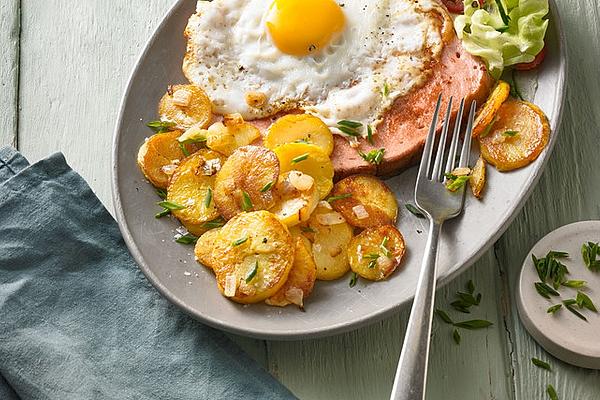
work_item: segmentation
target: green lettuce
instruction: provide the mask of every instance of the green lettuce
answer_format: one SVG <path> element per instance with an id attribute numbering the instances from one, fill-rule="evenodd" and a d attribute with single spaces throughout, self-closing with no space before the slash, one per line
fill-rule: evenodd
<path id="1" fill-rule="evenodd" d="M 549 10 L 548 0 L 487 0 L 484 6 L 480 7 L 478 1 L 464 0 L 465 13 L 455 18 L 455 29 L 465 48 L 470 53 L 480 57 L 485 61 L 492 76 L 498 80 L 506 66 L 532 62 L 536 55 L 544 48 L 544 39 L 548 25 L 547 17 Z M 502 4 L 502 10 L 498 5 Z"/>

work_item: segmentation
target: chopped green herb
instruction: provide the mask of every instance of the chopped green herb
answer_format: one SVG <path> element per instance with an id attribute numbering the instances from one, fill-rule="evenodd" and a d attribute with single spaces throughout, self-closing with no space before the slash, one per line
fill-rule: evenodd
<path id="1" fill-rule="evenodd" d="M 568 268 L 557 259 L 568 257 L 569 253 L 555 251 L 551 251 L 543 258 L 539 259 L 532 255 L 532 259 L 540 280 L 544 283 L 548 282 L 552 283 L 554 289 L 558 289 L 566 280 L 565 275 L 569 273 Z"/>
<path id="2" fill-rule="evenodd" d="M 469 280 L 467 284 L 467 289 L 470 294 L 473 294 L 475 290 L 475 288 L 474 284 L 472 280 Z"/>
<path id="3" fill-rule="evenodd" d="M 581 288 L 585 286 L 586 286 L 587 282 L 582 280 L 567 280 L 569 281 L 562 282 L 562 285 L 566 287 L 575 288 Z"/>
<path id="4" fill-rule="evenodd" d="M 313 228 L 309 226 L 305 226 L 300 228 L 302 232 L 309 233 L 317 233 L 317 231 Z"/>
<path id="5" fill-rule="evenodd" d="M 455 328 L 453 332 L 453 336 L 454 342 L 458 345 L 460 345 L 461 339 L 461 337 L 459 331 L 456 329 Z"/>
<path id="6" fill-rule="evenodd" d="M 596 313 L 597 309 L 593 303 L 590 297 L 584 293 L 578 290 L 576 298 L 577 305 L 578 305 L 580 309 L 585 308 L 591 311 Z"/>
<path id="7" fill-rule="evenodd" d="M 358 280 L 358 274 L 355 272 L 353 272 L 351 276 L 351 279 L 349 283 L 349 287 L 351 287 L 351 288 L 355 286 Z"/>
<path id="8" fill-rule="evenodd" d="M 591 271 L 596 272 L 600 272 L 600 259 L 597 259 L 598 256 L 600 256 L 600 247 L 599 243 L 588 242 L 587 244 L 583 244 L 581 251 L 584 263 Z"/>
<path id="9" fill-rule="evenodd" d="M 184 244 L 194 244 L 198 241 L 198 237 L 192 234 L 189 233 L 181 236 L 175 240 L 177 243 Z"/>
<path id="10" fill-rule="evenodd" d="M 550 296 L 560 296 L 559 292 L 558 292 L 551 287 L 545 283 L 541 282 L 535 282 L 534 285 L 538 294 L 547 299 L 550 299 Z"/>
<path id="11" fill-rule="evenodd" d="M 543 361 L 536 358 L 532 358 L 531 360 L 534 365 L 540 368 L 545 369 L 549 371 L 553 371 L 552 370 L 549 364 Z"/>
<path id="12" fill-rule="evenodd" d="M 342 132 L 350 136 L 358 137 L 360 134 L 358 131 L 359 128 L 362 128 L 362 123 L 355 121 L 346 120 L 342 120 L 337 123 L 337 128 Z"/>
<path id="13" fill-rule="evenodd" d="M 159 188 L 155 190 L 157 194 L 162 200 L 166 200 L 167 198 L 167 191 L 165 189 Z"/>
<path id="14" fill-rule="evenodd" d="M 156 204 L 159 205 L 159 206 L 171 211 L 176 210 L 180 210 L 185 208 L 185 206 L 180 205 L 176 203 L 168 201 L 162 201 Z"/>
<path id="15" fill-rule="evenodd" d="M 446 184 L 447 189 L 450 191 L 455 192 L 464 187 L 466 183 L 470 180 L 471 176 L 469 175 L 464 175 L 462 176 L 458 176 L 454 178 L 456 179 L 449 179 L 447 183 Z"/>
<path id="16" fill-rule="evenodd" d="M 493 325 L 493 323 L 485 320 L 471 320 L 467 321 L 459 322 L 452 324 L 456 327 L 472 330 L 474 330 L 486 328 Z"/>
<path id="17" fill-rule="evenodd" d="M 309 138 L 302 138 L 304 139 L 299 139 L 294 141 L 294 143 L 301 143 L 308 144 L 312 143 L 307 139 Z"/>
<path id="18" fill-rule="evenodd" d="M 360 135 L 360 133 L 356 131 L 356 129 L 349 128 L 345 126 L 338 126 L 337 128 L 346 135 L 354 137 L 359 137 Z"/>
<path id="19" fill-rule="evenodd" d="M 409 203 L 408 203 L 406 204 L 405 205 L 406 209 L 418 218 L 425 218 L 424 214 L 421 213 L 417 207 Z"/>
<path id="20" fill-rule="evenodd" d="M 213 198 L 213 192 L 211 188 L 209 187 L 206 193 L 204 201 L 204 206 L 207 210 L 209 208 Z"/>
<path id="21" fill-rule="evenodd" d="M 510 21 L 510 17 L 507 14 L 503 4 L 501 0 L 495 0 L 496 3 L 498 7 L 501 18 L 505 26 L 508 26 Z"/>
<path id="22" fill-rule="evenodd" d="M 273 187 L 274 183 L 274 181 L 272 181 L 263 186 L 260 190 L 261 193 L 264 193 L 268 191 Z"/>
<path id="23" fill-rule="evenodd" d="M 363 255 L 365 256 L 363 257 L 369 260 L 370 260 L 368 264 L 368 268 L 371 269 L 375 268 L 377 261 L 380 257 L 380 255 L 378 254 L 372 253 L 370 254 Z"/>
<path id="24" fill-rule="evenodd" d="M 493 127 L 498 120 L 498 116 L 494 116 L 491 123 L 490 123 L 480 135 L 479 137 L 481 138 L 487 136 L 491 131 Z"/>
<path id="25" fill-rule="evenodd" d="M 566 305 L 573 305 L 577 304 L 577 303 L 576 299 L 567 299 L 562 302 L 562 303 Z"/>
<path id="26" fill-rule="evenodd" d="M 356 129 L 362 127 L 363 125 L 361 122 L 349 120 L 342 120 L 338 122 L 337 125 L 342 126 L 348 127 L 349 128 Z"/>
<path id="27" fill-rule="evenodd" d="M 238 239 L 233 242 L 232 241 L 232 246 L 238 246 L 248 241 L 248 237 L 245 237 Z"/>
<path id="28" fill-rule="evenodd" d="M 455 309 L 455 310 L 461 312 L 461 313 L 470 314 L 470 310 L 469 309 L 470 305 L 465 303 L 461 300 L 456 300 L 449 304 Z"/>
<path id="29" fill-rule="evenodd" d="M 208 229 L 212 229 L 219 228 L 225 225 L 225 220 L 221 217 L 220 217 L 216 219 L 215 220 L 206 222 L 203 225 L 202 223 L 202 228 Z"/>
<path id="30" fill-rule="evenodd" d="M 392 255 L 387 246 L 389 239 L 387 236 L 385 236 L 380 246 L 382 252 L 384 256 L 388 258 L 392 258 Z"/>
<path id="31" fill-rule="evenodd" d="M 368 142 L 372 145 L 374 145 L 373 135 L 373 131 L 371 125 L 367 125 L 367 138 Z"/>
<path id="32" fill-rule="evenodd" d="M 563 303 L 567 309 L 568 310 L 579 318 L 587 322 L 587 318 L 573 307 L 572 303 L 571 303 L 567 301 L 563 301 Z M 574 300 L 573 300 L 573 301 L 577 302 Z"/>
<path id="33" fill-rule="evenodd" d="M 473 296 L 473 294 L 461 292 L 457 292 L 457 295 L 459 298 L 463 303 L 468 305 L 469 307 L 475 305 L 479 305 L 479 303 L 477 299 Z"/>
<path id="34" fill-rule="evenodd" d="M 454 322 L 449 316 L 446 312 L 440 309 L 436 309 L 435 312 L 445 323 L 449 324 L 453 324 Z"/>
<path id="35" fill-rule="evenodd" d="M 259 265 L 258 261 L 256 261 L 254 266 L 252 270 L 248 273 L 245 279 L 246 284 L 247 283 L 250 283 L 254 278 L 257 274 Z"/>
<path id="36" fill-rule="evenodd" d="M 352 197 L 352 195 L 351 193 L 347 193 L 345 194 L 334 196 L 330 196 L 332 197 L 327 198 L 327 202 L 330 203 L 340 200 L 346 199 Z"/>
<path id="37" fill-rule="evenodd" d="M 562 304 L 557 304 L 552 306 L 547 309 L 547 313 L 551 314 L 555 314 L 558 310 L 562 308 Z"/>
<path id="38" fill-rule="evenodd" d="M 359 155 L 366 161 L 370 163 L 375 165 L 379 165 L 383 160 L 385 152 L 385 151 L 384 147 L 380 149 L 376 149 L 372 150 L 367 153 L 359 152 Z"/>
<path id="39" fill-rule="evenodd" d="M 508 130 L 502 133 L 502 135 L 506 137 L 515 137 L 520 132 L 513 130 Z"/>
<path id="40" fill-rule="evenodd" d="M 158 121 L 154 121 L 147 123 L 147 126 L 151 129 L 156 133 L 163 133 L 168 132 L 173 130 L 173 128 L 177 125 L 173 122 L 164 121 L 156 120 Z"/>
<path id="41" fill-rule="evenodd" d="M 524 99 L 519 89 L 516 77 L 516 69 L 512 69 L 512 84 L 510 90 L 510 94 L 515 98 L 519 98 L 522 102 Z"/>
<path id="42" fill-rule="evenodd" d="M 168 215 L 171 213 L 171 210 L 167 209 L 163 209 L 164 210 L 160 212 L 156 214 L 155 213 L 155 218 L 157 218 L 158 219 Z"/>
<path id="43" fill-rule="evenodd" d="M 305 160 L 309 158 L 309 153 L 305 153 L 292 159 L 292 164 L 295 164 Z"/>
<path id="44" fill-rule="evenodd" d="M 184 155 L 185 157 L 189 157 L 190 153 L 189 152 L 185 147 L 183 143 L 179 142 L 178 141 L 178 145 L 180 149 Z"/>
<path id="45" fill-rule="evenodd" d="M 389 93 L 390 93 L 389 86 L 386 81 L 386 83 L 384 83 L 382 93 L 384 97 L 388 97 Z"/>
<path id="46" fill-rule="evenodd" d="M 242 207 L 243 211 L 250 211 L 253 207 L 253 205 L 250 197 L 248 193 L 244 191 L 242 191 Z"/>
<path id="47" fill-rule="evenodd" d="M 559 400 L 557 393 L 555 389 L 552 384 L 548 384 L 547 388 L 547 392 L 551 400 Z"/>
<path id="48" fill-rule="evenodd" d="M 370 260 L 368 264 L 368 268 L 371 269 L 375 268 L 377 264 L 377 261 L 375 260 Z"/>

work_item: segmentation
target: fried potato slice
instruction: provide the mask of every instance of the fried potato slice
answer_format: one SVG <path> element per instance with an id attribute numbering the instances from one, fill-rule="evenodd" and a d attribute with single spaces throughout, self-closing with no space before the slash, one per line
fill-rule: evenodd
<path id="1" fill-rule="evenodd" d="M 324 199 L 332 189 L 334 172 L 333 165 L 328 156 L 316 145 L 304 143 L 287 143 L 276 147 L 274 151 L 280 161 L 281 173 L 297 170 L 314 178 L 320 199 Z"/>
<path id="2" fill-rule="evenodd" d="M 201 263 L 208 268 L 212 269 L 216 259 L 213 258 L 213 250 L 215 243 L 218 239 L 220 228 L 216 228 L 207 231 L 201 235 L 196 243 L 194 251 L 196 260 Z"/>
<path id="3" fill-rule="evenodd" d="M 264 138 L 264 144 L 267 148 L 274 149 L 278 146 L 286 143 L 303 142 L 313 144 L 319 147 L 328 157 L 332 154 L 334 146 L 333 136 L 328 126 L 320 118 L 307 114 L 289 114 L 280 118 L 269 127 Z"/>
<path id="4" fill-rule="evenodd" d="M 224 157 L 218 153 L 207 149 L 202 149 L 182 161 L 171 178 L 167 191 L 167 200 L 185 208 L 172 211 L 172 215 L 176 217 L 190 232 L 196 235 L 203 233 L 206 229 L 199 229 L 202 224 L 218 217 L 219 213 L 213 201 L 213 189 L 216 171 L 224 161 Z"/>
<path id="5" fill-rule="evenodd" d="M 352 239 L 348 247 L 348 256 L 351 268 L 356 273 L 367 280 L 378 281 L 385 279 L 394 272 L 401 262 L 405 252 L 405 244 L 402 234 L 393 226 L 387 225 L 374 228 L 368 228 Z"/>
<path id="6" fill-rule="evenodd" d="M 486 102 L 477 115 L 474 124 L 472 135 L 474 137 L 479 137 L 484 132 L 485 132 L 489 125 L 493 123 L 495 117 L 502 104 L 507 100 L 510 94 L 510 86 L 507 82 L 499 81 Z"/>
<path id="7" fill-rule="evenodd" d="M 485 187 L 486 179 L 486 164 L 483 158 L 480 156 L 471 172 L 471 177 L 469 181 L 470 186 L 473 194 L 476 198 L 482 198 L 482 193 Z"/>
<path id="8" fill-rule="evenodd" d="M 260 137 L 260 131 L 255 126 L 245 122 L 240 114 L 231 114 L 223 116 L 223 122 L 218 122 L 210 126 L 206 132 L 207 146 L 212 149 L 228 156 L 232 154 L 236 149 L 250 144 Z"/>
<path id="9" fill-rule="evenodd" d="M 216 277 L 218 288 L 226 296 L 239 303 L 254 303 L 262 301 L 278 292 L 285 283 L 294 261 L 294 242 L 286 227 L 271 213 L 266 211 L 256 211 L 239 214 L 225 224 L 213 238 L 209 236 L 206 243 L 201 238 L 200 242 L 206 245 L 212 243 L 212 253 L 207 259 L 201 250 L 199 259 L 210 262 Z"/>
<path id="10" fill-rule="evenodd" d="M 334 280 L 343 276 L 350 268 L 347 255 L 347 248 L 353 236 L 353 228 L 347 223 L 343 219 L 340 214 L 334 211 L 327 203 L 321 202 L 313 213 L 310 219 L 299 227 L 293 229 L 298 235 L 298 228 L 302 234 L 310 241 L 314 260 L 317 267 L 317 279 L 322 280 Z"/>
<path id="11" fill-rule="evenodd" d="M 386 225 L 393 225 L 397 219 L 398 207 L 396 197 L 384 182 L 377 178 L 365 175 L 355 175 L 346 178 L 336 183 L 331 194 L 330 201 L 333 208 L 342 214 L 348 223 L 356 227 L 365 228 Z"/>
<path id="12" fill-rule="evenodd" d="M 214 200 L 219 211 L 224 218 L 230 219 L 243 211 L 269 210 L 275 203 L 272 187 L 277 183 L 280 168 L 277 156 L 270 150 L 263 147 L 253 146 L 244 146 L 234 151 L 217 174 L 215 184 Z"/>
<path id="13" fill-rule="evenodd" d="M 155 134 L 146 140 L 139 150 L 137 157 L 137 163 L 143 174 L 155 187 L 165 189 L 168 187 L 169 180 L 175 169 L 178 162 L 186 157 L 180 147 L 177 139 L 181 135 L 182 131 L 173 131 L 169 132 Z M 186 150 L 191 153 L 198 149 L 193 145 L 185 145 Z"/>
<path id="14" fill-rule="evenodd" d="M 295 250 L 294 261 L 286 282 L 276 294 L 265 300 L 266 304 L 274 306 L 284 307 L 290 304 L 294 304 L 303 309 L 304 305 L 304 301 L 312 292 L 316 278 L 316 274 L 317 268 L 313 258 L 312 254 L 302 238 L 296 236 L 295 241 Z"/>
<path id="15" fill-rule="evenodd" d="M 185 130 L 195 125 L 205 128 L 209 125 L 213 117 L 212 110 L 212 104 L 210 100 L 203 90 L 197 86 L 190 84 L 185 85 L 171 85 L 159 104 L 158 110 L 161 120 L 173 122 L 181 129 Z"/>
<path id="16" fill-rule="evenodd" d="M 485 160 L 496 167 L 500 171 L 509 171 L 523 167 L 534 161 L 544 149 L 548 142 L 550 133 L 550 126 L 547 118 L 540 108 L 530 103 L 517 100 L 509 100 L 503 104 L 498 112 L 496 121 L 491 128 L 488 134 L 479 138 L 481 153 Z"/>
<path id="17" fill-rule="evenodd" d="M 308 220 L 319 202 L 319 195 L 314 180 L 311 176 L 298 171 L 290 171 L 280 176 L 274 192 L 276 199 L 275 206 L 269 210 L 278 217 L 283 223 L 289 227 L 299 224 Z"/>

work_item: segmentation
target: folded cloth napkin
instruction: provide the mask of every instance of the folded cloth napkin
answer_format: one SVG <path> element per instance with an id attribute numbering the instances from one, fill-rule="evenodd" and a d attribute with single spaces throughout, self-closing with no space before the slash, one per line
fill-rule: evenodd
<path id="1" fill-rule="evenodd" d="M 115 222 L 80 176 L 68 167 L 62 155 L 56 154 L 31 166 L 16 150 L 7 147 L 0 149 L 0 399 L 259 399 L 287 399 L 295 397 L 220 332 L 200 324 L 163 299 L 147 281 L 130 256 Z"/>

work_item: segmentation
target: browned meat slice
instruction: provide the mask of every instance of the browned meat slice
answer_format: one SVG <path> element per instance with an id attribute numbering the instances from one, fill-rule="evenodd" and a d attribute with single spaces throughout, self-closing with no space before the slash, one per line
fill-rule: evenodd
<path id="1" fill-rule="evenodd" d="M 455 118 L 458 111 L 460 99 L 466 97 L 468 105 L 474 99 L 480 105 L 487 99 L 494 81 L 487 71 L 483 62 L 466 52 L 463 48 L 458 38 L 454 38 L 443 49 L 440 61 L 432 67 L 432 72 L 427 82 L 407 95 L 396 100 L 392 107 L 385 116 L 374 138 L 374 146 L 363 140 L 357 149 L 350 147 L 347 140 L 341 137 L 335 136 L 335 147 L 332 157 L 337 179 L 353 174 L 364 173 L 383 175 L 394 175 L 417 163 L 420 158 L 438 96 L 441 92 L 443 96 L 442 110 L 446 109 L 448 100 L 452 95 L 455 100 L 451 117 Z M 383 162 L 378 166 L 366 162 L 359 156 L 358 151 L 366 153 L 371 150 L 385 148 L 385 156 Z"/>

